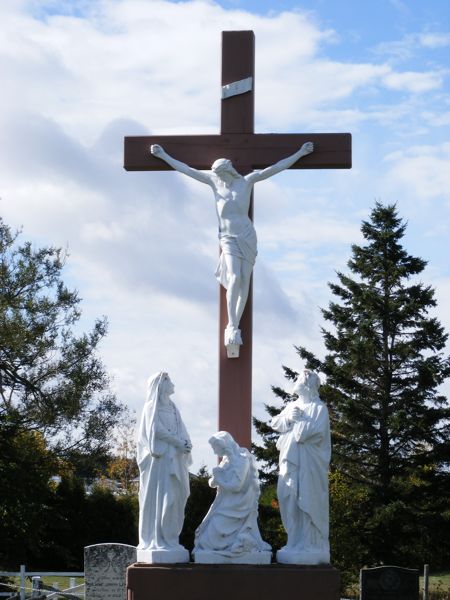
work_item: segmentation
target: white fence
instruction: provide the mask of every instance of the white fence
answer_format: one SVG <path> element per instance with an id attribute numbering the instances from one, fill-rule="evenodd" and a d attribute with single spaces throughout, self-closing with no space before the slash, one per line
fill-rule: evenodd
<path id="1" fill-rule="evenodd" d="M 2 584 L 3 588 L 8 587 L 11 591 L 0 591 L 0 600 L 4 598 L 7 599 L 27 600 L 29 598 L 45 598 L 55 600 L 61 600 L 65 599 L 78 600 L 84 599 L 84 583 L 76 586 L 76 577 L 84 577 L 84 572 L 32 572 L 26 571 L 25 565 L 20 565 L 20 572 L 0 572 L 0 577 L 13 577 L 19 579 L 19 584 Z M 68 588 L 59 590 L 59 584 L 56 582 L 51 585 L 44 585 L 42 581 L 43 577 L 47 578 L 56 577 L 68 577 L 70 582 Z"/>

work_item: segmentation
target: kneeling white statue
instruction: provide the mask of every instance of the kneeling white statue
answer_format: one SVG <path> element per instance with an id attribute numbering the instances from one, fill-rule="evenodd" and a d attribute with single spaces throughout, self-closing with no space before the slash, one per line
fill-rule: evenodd
<path id="1" fill-rule="evenodd" d="M 139 543 L 137 551 L 138 562 L 164 563 L 189 562 L 189 553 L 179 542 L 179 536 L 183 525 L 185 505 L 189 494 L 189 474 L 188 469 L 191 462 L 190 452 L 192 447 L 189 436 L 177 408 L 170 398 L 174 391 L 174 386 L 167 373 L 161 372 L 150 377 L 148 384 L 147 400 L 143 410 L 138 437 L 137 458 L 140 474 L 139 505 Z"/>
<path id="2" fill-rule="evenodd" d="M 239 446 L 228 432 L 221 431 L 212 436 L 209 441 L 215 454 L 222 457 L 220 464 L 214 468 L 208 485 L 217 488 L 217 495 L 206 516 L 196 531 L 193 555 L 196 563 L 210 563 L 267 564 L 271 562 L 271 547 L 262 540 L 257 523 L 258 509 L 258 502 L 260 491 L 258 473 L 253 457 L 248 450 Z"/>
<path id="3" fill-rule="evenodd" d="M 277 552 L 277 561 L 281 563 L 302 564 L 312 564 L 330 563 L 329 540 L 329 507 L 328 474 L 331 450 L 329 420 L 327 408 L 318 395 L 320 380 L 316 373 L 306 369 L 299 374 L 292 391 L 298 398 L 287 405 L 281 413 L 273 418 L 269 426 L 281 433 L 277 443 L 279 451 L 279 475 L 277 491 L 282 521 L 288 536 L 287 544 Z"/>

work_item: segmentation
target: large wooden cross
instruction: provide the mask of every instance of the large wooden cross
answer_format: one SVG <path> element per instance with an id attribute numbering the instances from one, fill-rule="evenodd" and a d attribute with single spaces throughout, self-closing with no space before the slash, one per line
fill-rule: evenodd
<path id="1" fill-rule="evenodd" d="M 254 35 L 252 31 L 227 31 L 222 33 L 222 78 L 221 135 L 141 136 L 126 137 L 124 168 L 130 171 L 154 171 L 171 170 L 170 166 L 150 154 L 151 144 L 160 144 L 170 155 L 196 169 L 209 170 L 215 159 L 229 158 L 238 172 L 244 175 L 255 169 L 267 167 L 297 151 L 305 141 L 314 142 L 314 152 L 292 166 L 300 169 L 351 168 L 351 135 L 347 133 L 297 134 L 254 134 Z M 240 324 L 243 341 L 239 358 L 228 358 L 223 341 L 223 333 L 228 320 L 225 289 L 220 286 L 219 348 L 219 429 L 229 431 L 240 445 L 250 448 L 252 417 L 252 289 L 249 296 Z M 249 217 L 253 216 L 253 204 L 251 204 Z M 274 94 L 274 110 L 276 110 L 276 98 Z"/>

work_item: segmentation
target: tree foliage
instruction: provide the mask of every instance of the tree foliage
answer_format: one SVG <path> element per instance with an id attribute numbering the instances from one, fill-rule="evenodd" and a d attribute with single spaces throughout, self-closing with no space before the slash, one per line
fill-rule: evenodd
<path id="1" fill-rule="evenodd" d="M 108 443 L 108 434 L 122 408 L 109 389 L 109 379 L 104 367 L 96 352 L 98 345 L 106 333 L 106 319 L 98 319 L 90 333 L 78 334 L 74 330 L 80 317 L 80 301 L 77 292 L 69 290 L 61 278 L 65 257 L 60 249 L 50 247 L 35 249 L 30 242 L 19 243 L 19 233 L 13 233 L 0 217 L 0 426 L 15 431 L 39 431 L 48 443 L 59 453 L 75 448 L 88 452 Z"/>
<path id="2" fill-rule="evenodd" d="M 331 540 L 334 547 L 334 556 L 347 566 L 352 563 L 356 569 L 364 564 L 387 563 L 416 565 L 433 561 L 436 568 L 444 566 L 444 555 L 450 551 L 450 517 L 446 503 L 450 481 L 450 410 L 448 401 L 439 388 L 450 374 L 450 359 L 445 354 L 447 335 L 433 312 L 436 305 L 434 290 L 418 279 L 426 265 L 425 260 L 409 255 L 402 244 L 406 226 L 397 215 L 396 206 L 384 206 L 377 202 L 369 220 L 362 223 L 364 245 L 352 245 L 352 255 L 348 263 L 349 273 L 337 272 L 337 282 L 329 284 L 334 298 L 323 312 L 327 326 L 322 331 L 326 352 L 323 361 L 302 346 L 296 350 L 307 366 L 326 375 L 326 384 L 321 387 L 321 396 L 329 408 L 332 427 L 333 451 L 331 483 L 331 523 L 343 535 Z M 259 452 L 272 456 L 273 435 Z M 265 471 L 271 471 L 270 460 Z M 293 372 L 285 368 L 287 377 Z M 283 391 L 274 391 L 283 398 Z"/>
<path id="3" fill-rule="evenodd" d="M 335 327 L 332 331 L 324 330 L 323 335 L 328 354 L 323 362 L 316 365 L 327 375 L 327 397 L 332 405 L 335 437 L 334 448 L 348 477 L 374 486 L 380 498 L 390 499 L 397 478 L 430 464 L 441 470 L 449 457 L 448 426 L 449 409 L 447 400 L 437 390 L 450 373 L 450 361 L 443 353 L 447 336 L 436 318 L 428 314 L 436 305 L 433 289 L 413 278 L 422 272 L 426 263 L 422 259 L 410 256 L 400 244 L 405 229 L 392 206 L 384 207 L 378 204 L 372 213 L 371 221 L 363 223 L 362 230 L 367 246 L 352 246 L 353 255 L 348 264 L 356 279 L 338 272 L 339 283 L 329 285 L 338 302 L 331 302 L 328 309 L 323 311 L 325 319 Z M 300 355 L 310 363 L 318 363 L 306 350 L 300 348 Z"/>
<path id="4" fill-rule="evenodd" d="M 38 563 L 41 557 L 48 556 L 50 542 L 47 533 L 57 520 L 58 492 L 53 489 L 50 478 L 54 475 L 68 475 L 72 470 L 67 463 L 74 458 L 89 471 L 93 456 L 96 461 L 106 458 L 111 441 L 110 431 L 124 409 L 109 389 L 109 378 L 97 352 L 98 345 L 106 333 L 106 319 L 99 319 L 89 333 L 76 332 L 81 312 L 79 295 L 67 287 L 61 278 L 66 255 L 58 248 L 34 248 L 30 242 L 20 242 L 20 233 L 14 233 L 0 217 L 0 474 L 2 490 L 0 502 L 0 563 L 6 567 L 30 560 Z"/>
<path id="5" fill-rule="evenodd" d="M 185 517 L 182 531 L 180 535 L 180 543 L 190 551 L 193 549 L 196 530 L 206 515 L 216 495 L 216 490 L 209 486 L 210 475 L 204 465 L 199 470 L 197 474 L 190 474 L 190 495 L 187 501 L 185 509 Z"/>
<path id="6" fill-rule="evenodd" d="M 19 565 L 36 550 L 45 532 L 46 522 L 44 516 L 50 503 L 51 493 L 50 478 L 58 469 L 57 461 L 47 449 L 44 438 L 39 432 L 31 431 L 14 432 L 10 429 L 1 429 L 0 434 L 0 479 L 1 483 L 0 506 L 0 566 L 6 567 Z"/>
<path id="7" fill-rule="evenodd" d="M 117 495 L 101 486 L 96 487 L 88 494 L 84 481 L 68 473 L 60 482 L 49 487 L 46 501 L 36 513 L 41 522 L 38 536 L 27 528 L 23 533 L 22 544 L 16 544 L 11 547 L 13 554 L 8 558 L 10 567 L 25 564 L 31 569 L 83 571 L 84 546 L 93 544 L 110 542 L 137 545 L 137 535 L 138 503 L 136 495 Z"/>
<path id="8" fill-rule="evenodd" d="M 136 434 L 135 430 L 136 424 L 136 419 L 126 409 L 119 422 L 116 426 L 114 432 L 115 446 L 106 466 L 106 475 L 111 479 L 118 483 L 122 494 L 131 494 L 136 487 L 135 481 L 139 478 L 139 470 L 136 455 Z"/>
<path id="9" fill-rule="evenodd" d="M 252 450 L 260 464 L 260 468 L 259 473 L 261 481 L 267 486 L 273 486 L 276 484 L 278 472 L 278 451 L 276 448 L 276 444 L 279 434 L 272 429 L 267 423 L 254 417 L 253 422 L 256 430 L 263 439 L 264 443 L 262 446 L 256 444 L 252 444 Z M 282 407 L 265 404 L 265 409 L 271 418 L 278 414 L 282 409 L 292 398 L 290 394 L 280 387 L 272 386 L 272 390 L 274 394 L 282 403 Z M 282 366 L 286 380 L 293 382 L 299 373 L 288 367 Z"/>

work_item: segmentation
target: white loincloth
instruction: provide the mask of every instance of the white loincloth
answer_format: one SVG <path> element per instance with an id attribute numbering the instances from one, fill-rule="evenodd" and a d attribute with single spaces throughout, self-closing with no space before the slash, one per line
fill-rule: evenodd
<path id="1" fill-rule="evenodd" d="M 219 233 L 219 239 L 221 250 L 219 261 L 215 274 L 216 277 L 222 286 L 227 289 L 228 285 L 228 271 L 225 258 L 225 254 L 235 256 L 250 263 L 251 265 L 255 264 L 257 253 L 257 238 L 253 223 L 249 222 L 246 228 L 238 235 L 232 235 L 223 233 Z"/>

